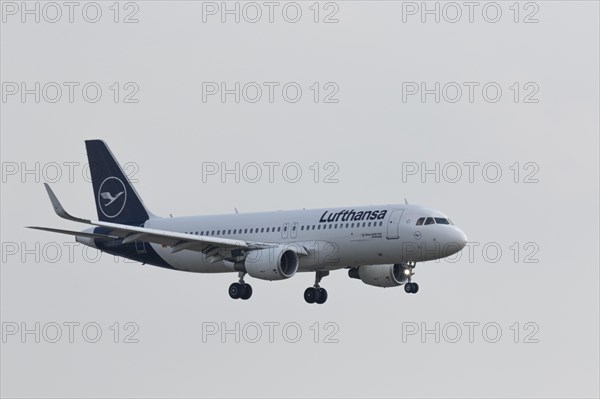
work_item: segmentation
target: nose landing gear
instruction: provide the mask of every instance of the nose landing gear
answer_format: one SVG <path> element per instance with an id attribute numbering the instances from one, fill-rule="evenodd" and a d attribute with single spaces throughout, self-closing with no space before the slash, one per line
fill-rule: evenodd
<path id="1" fill-rule="evenodd" d="M 414 274 L 414 269 L 416 265 L 416 262 L 412 261 L 410 261 L 406 263 L 406 265 L 404 271 L 407 276 L 408 280 L 404 285 L 404 289 L 406 293 L 410 293 L 415 294 L 419 291 L 419 286 L 416 282 L 412 282 L 412 277 Z"/>
<path id="2" fill-rule="evenodd" d="M 404 289 L 406 293 L 410 293 L 414 294 L 418 292 L 419 288 L 418 284 L 415 282 L 408 282 L 404 284 Z"/>
<path id="3" fill-rule="evenodd" d="M 329 271 L 316 271 L 315 283 L 313 287 L 307 288 L 304 293 L 304 298 L 306 302 L 310 304 L 314 303 L 321 304 L 325 303 L 328 297 L 327 291 L 319 286 L 321 279 L 326 276 L 329 275 Z"/>

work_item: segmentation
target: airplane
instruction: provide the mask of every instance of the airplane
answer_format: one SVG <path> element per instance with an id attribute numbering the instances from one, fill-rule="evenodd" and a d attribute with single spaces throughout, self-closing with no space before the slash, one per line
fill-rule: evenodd
<path id="1" fill-rule="evenodd" d="M 418 293 L 419 286 L 413 279 L 415 264 L 455 255 L 467 244 L 467 236 L 447 216 L 436 210 L 412 204 L 346 207 L 251 213 L 237 213 L 205 216 L 159 217 L 149 211 L 103 140 L 86 140 L 85 144 L 89 161 L 98 220 L 75 217 L 66 211 L 48 184 L 44 183 L 55 213 L 61 218 L 93 226 L 82 231 L 33 226 L 29 228 L 75 236 L 76 241 L 104 252 L 150 265 L 181 271 L 201 273 L 238 273 L 238 280 L 229 286 L 229 296 L 233 299 L 248 300 L 253 294 L 251 285 L 245 282 L 245 276 L 272 281 L 288 279 L 301 272 L 315 272 L 315 284 L 304 291 L 304 298 L 307 303 L 324 304 L 328 297 L 327 291 L 320 286 L 321 280 L 335 270 L 348 269 L 349 278 L 358 279 L 368 285 L 387 288 L 403 285 L 406 293 Z"/>

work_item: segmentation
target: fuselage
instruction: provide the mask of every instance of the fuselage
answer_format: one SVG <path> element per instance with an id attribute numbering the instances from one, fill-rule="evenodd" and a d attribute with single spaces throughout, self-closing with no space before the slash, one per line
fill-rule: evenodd
<path id="1" fill-rule="evenodd" d="M 251 213 L 239 213 L 204 216 L 194 216 L 171 218 L 151 218 L 144 223 L 143 227 L 166 231 L 214 237 L 221 237 L 263 243 L 272 243 L 303 246 L 310 255 L 301 257 L 298 271 L 332 270 L 363 265 L 389 264 L 409 261 L 420 262 L 442 258 L 458 252 L 465 246 L 467 238 L 464 233 L 439 211 L 415 205 L 394 205 L 365 206 Z M 126 244 L 94 242 L 94 246 L 113 254 L 156 265 L 184 271 L 207 273 L 234 272 L 229 263 L 207 253 L 185 250 L 174 253 L 168 247 L 141 241 Z M 252 261 L 251 254 L 247 261 Z"/>

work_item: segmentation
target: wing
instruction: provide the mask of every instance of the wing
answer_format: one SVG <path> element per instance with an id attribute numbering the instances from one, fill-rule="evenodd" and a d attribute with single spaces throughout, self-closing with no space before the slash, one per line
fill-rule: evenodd
<path id="1" fill-rule="evenodd" d="M 45 182 L 45 186 L 56 214 L 60 217 L 65 219 L 102 227 L 101 232 L 87 233 L 81 233 L 64 230 L 32 226 L 30 228 L 66 234 L 86 236 L 84 235 L 89 234 L 94 238 L 113 239 L 122 239 L 123 244 L 139 241 L 144 241 L 161 245 L 169 248 L 171 253 L 187 250 L 198 251 L 210 256 L 214 256 L 215 261 L 222 259 L 235 259 L 240 256 L 244 256 L 246 252 L 261 249 L 277 246 L 279 243 L 270 243 L 256 242 L 219 237 L 203 236 L 122 224 L 84 219 L 71 216 L 64 208 L 50 187 Z M 294 245 L 290 248 L 300 255 L 309 255 L 305 247 L 298 245 Z"/>
<path id="2" fill-rule="evenodd" d="M 136 241 L 144 241 L 162 245 L 166 247 L 171 247 L 170 253 L 178 252 L 184 249 L 202 252 L 207 254 L 211 253 L 215 253 L 217 249 L 224 250 L 228 252 L 239 250 L 251 250 L 267 248 L 274 246 L 274 244 L 253 242 L 219 237 L 204 236 L 140 227 L 100 221 L 91 221 L 90 224 L 105 228 L 108 234 L 122 238 L 124 244 Z"/>

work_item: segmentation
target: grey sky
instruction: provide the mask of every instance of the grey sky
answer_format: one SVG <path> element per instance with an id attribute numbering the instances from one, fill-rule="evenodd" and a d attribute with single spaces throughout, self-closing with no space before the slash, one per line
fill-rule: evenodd
<path id="1" fill-rule="evenodd" d="M 423 396 L 571 396 L 599 396 L 599 264 L 598 247 L 599 27 L 597 2 L 543 1 L 520 5 L 518 17 L 510 2 L 500 2 L 501 18 L 496 24 L 486 21 L 495 9 L 481 1 L 469 23 L 466 7 L 460 21 L 451 24 L 452 11 L 440 3 L 440 22 L 408 13 L 414 3 L 351 1 L 320 4 L 317 24 L 312 2 L 298 2 L 303 15 L 297 23 L 287 22 L 280 12 L 287 3 L 278 3 L 273 22 L 221 21 L 219 15 L 203 15 L 203 2 L 142 1 L 120 6 L 117 24 L 112 2 L 98 3 L 103 13 L 97 24 L 84 21 L 81 2 L 69 24 L 66 7 L 60 22 L 46 22 L 55 15 L 40 2 L 40 23 L 3 4 L 1 48 L 2 266 L 0 270 L 2 327 L 58 324 L 98 322 L 103 334 L 98 343 L 89 343 L 76 333 L 73 344 L 64 336 L 58 343 L 10 334 L 1 345 L 1 394 L 8 397 L 237 396 Z M 281 283 L 252 280 L 254 294 L 250 302 L 230 301 L 226 290 L 236 275 L 203 275 L 169 271 L 103 256 L 98 262 L 86 261 L 79 245 L 69 258 L 69 238 L 23 228 L 27 225 L 84 228 L 55 217 L 41 182 L 49 181 L 69 212 L 82 217 L 96 217 L 91 186 L 82 176 L 86 158 L 84 139 L 103 138 L 121 163 L 129 163 L 140 194 L 152 212 L 164 216 L 257 211 L 410 202 L 444 211 L 474 242 L 457 260 L 417 264 L 415 279 L 421 288 L 417 295 L 406 295 L 402 288 L 378 289 L 349 278 L 342 270 L 322 280 L 330 295 L 325 306 L 308 306 L 301 297 L 315 276 L 303 273 Z M 202 338 L 203 327 L 237 323 L 248 332 L 258 323 L 264 335 L 257 344 L 218 335 Z M 205 91 L 224 82 L 231 89 L 240 81 L 240 102 Z M 440 343 L 431 335 L 405 335 L 409 327 L 433 327 L 440 322 Z M 289 322 L 302 328 L 302 338 L 295 344 L 280 329 Z M 240 162 L 239 183 L 233 174 L 206 174 L 210 166 L 233 168 Z M 127 321 L 138 326 L 137 343 L 123 343 Z M 94 104 L 81 93 L 86 83 L 103 91 Z M 480 330 L 489 323 L 503 331 L 496 344 Z M 285 98 L 281 90 L 286 85 L 303 90 L 297 103 Z M 434 89 L 440 82 L 439 97 L 408 93 L 412 87 Z M 30 94 L 21 99 L 22 82 L 31 90 L 40 81 L 40 103 Z M 291 164 L 303 172 L 298 181 L 280 171 Z M 269 322 L 279 323 L 272 344 L 265 336 Z M 266 175 L 265 162 L 278 162 L 272 183 Z M 263 177 L 251 183 L 253 162 L 262 166 Z M 449 342 L 456 322 L 464 336 L 456 343 Z M 479 323 L 472 343 L 467 336 L 469 322 Z M 438 161 L 440 174 L 421 174 L 423 168 L 433 169 Z M 492 90 L 483 95 L 483 88 L 503 90 L 496 103 Z M 62 87 L 62 96 L 53 104 L 55 85 Z M 50 242 L 62 250 L 55 263 Z M 252 104 L 257 84 L 263 90 L 260 99 Z M 74 178 L 69 180 L 67 162 L 73 162 Z M 119 322 L 117 343 L 110 327 Z M 274 87 L 273 103 L 268 100 L 268 85 Z M 127 14 L 139 23 L 122 23 Z M 73 87 L 73 103 L 68 98 L 68 86 Z M 453 184 L 457 164 L 462 174 Z M 470 183 L 469 164 L 475 169 Z"/>

